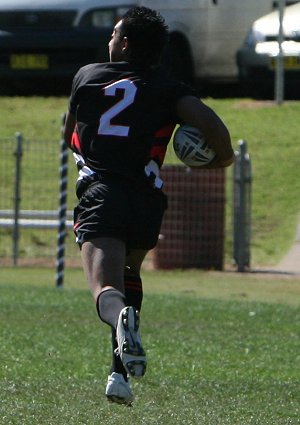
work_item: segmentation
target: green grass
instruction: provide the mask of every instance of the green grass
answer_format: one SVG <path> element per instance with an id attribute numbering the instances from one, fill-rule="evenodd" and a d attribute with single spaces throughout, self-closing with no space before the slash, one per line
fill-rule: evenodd
<path id="1" fill-rule="evenodd" d="M 206 103 L 214 108 L 224 120 L 231 132 L 234 148 L 238 149 L 238 139 L 246 140 L 251 158 L 253 171 L 252 196 L 252 220 L 251 263 L 253 267 L 277 264 L 293 243 L 300 210 L 300 181 L 298 173 L 299 166 L 300 146 L 298 142 L 300 102 L 294 101 L 285 102 L 281 107 L 271 102 L 253 101 L 249 99 L 205 99 Z M 29 144 L 31 152 L 36 152 L 38 156 L 33 159 L 24 156 L 23 160 L 27 165 L 24 174 L 25 193 L 32 196 L 23 196 L 22 207 L 26 208 L 35 198 L 34 194 L 42 194 L 42 201 L 37 201 L 35 206 L 44 209 L 56 207 L 57 203 L 59 141 L 60 137 L 61 115 L 67 108 L 67 98 L 61 97 L 0 97 L 1 114 L 0 118 L 1 140 L 13 139 L 16 131 L 21 131 Z M 11 185 L 14 178 L 12 173 L 14 157 L 2 140 L 3 152 L 0 156 L 0 170 L 6 170 L 6 174 L 2 177 L 1 200 L 1 208 L 9 208 L 12 204 L 12 192 Z M 229 263 L 232 257 L 232 167 L 227 172 L 227 187 L 225 260 Z M 75 200 L 72 182 L 75 178 L 75 167 L 70 166 L 69 200 L 68 208 L 72 210 Z M 43 143 L 47 141 L 53 142 L 53 151 L 47 155 L 43 151 Z M 167 163 L 176 163 L 175 156 L 170 146 L 167 156 Z M 31 230 L 29 235 L 25 235 L 26 240 L 38 239 L 37 233 Z M 7 232 L 2 230 L 1 237 L 7 238 Z M 38 253 L 39 248 L 37 244 L 34 252 Z M 0 255 L 7 255 L 7 248 Z M 36 169 L 36 162 L 40 162 L 40 167 Z M 4 239 L 8 241 L 5 245 L 10 246 L 9 239 Z"/>
<path id="2" fill-rule="evenodd" d="M 65 289 L 59 290 L 54 287 L 54 271 L 43 268 L 1 268 L 0 280 L 0 348 L 0 423 L 4 425 L 92 425 L 96 424 L 187 425 L 299 425 L 300 410 L 299 357 L 300 348 L 299 335 L 300 279 L 291 276 L 188 271 L 144 271 L 145 300 L 142 318 L 142 336 L 148 355 L 149 368 L 143 380 L 132 383 L 136 399 L 132 409 L 107 403 L 103 394 L 110 360 L 108 328 L 98 321 L 91 297 L 85 287 L 83 272 L 74 268 L 65 270 Z M 300 146 L 297 142 L 300 102 L 287 102 L 280 107 L 268 102 L 253 102 L 249 100 L 206 100 L 220 114 L 230 129 L 235 148 L 239 139 L 246 139 L 253 164 L 252 264 L 273 264 L 287 251 L 293 240 L 300 209 L 298 163 Z M 30 149 L 39 151 L 41 141 L 60 141 L 60 114 L 66 110 L 67 98 L 2 98 L 0 99 L 2 140 L 13 139 L 15 131 L 21 131 L 30 143 Z M 37 181 L 43 182 L 43 170 L 53 171 L 55 156 L 47 157 L 40 154 L 41 167 L 37 176 L 26 170 L 26 191 Z M 28 232 L 21 236 L 38 250 L 45 241 L 39 234 Z M 7 169 L 10 181 L 13 158 L 5 152 L 0 158 L 0 170 Z M 231 170 L 228 170 L 227 228 L 231 226 Z M 56 176 L 46 189 L 42 208 L 47 208 L 50 191 L 58 184 Z M 2 203 L 12 194 L 3 191 L 8 185 L 8 180 L 2 179 Z M 9 237 L 4 229 L 1 235 L 1 247 Z M 167 162 L 175 163 L 174 155 L 169 148 Z M 230 239 L 225 245 L 230 258 Z M 23 254 L 35 256 L 36 251 Z M 227 240 L 231 237 L 228 229 Z"/>
<path id="3" fill-rule="evenodd" d="M 85 288 L 82 272 L 74 269 L 66 272 L 66 288 L 61 290 L 54 288 L 52 272 L 46 269 L 4 268 L 0 282 L 1 295 L 0 318 L 1 322 L 0 387 L 1 398 L 0 423 L 21 425 L 116 424 L 168 425 L 172 424 L 241 425 L 295 425 L 299 423 L 299 362 L 300 280 L 282 277 L 270 278 L 259 276 L 196 271 L 144 272 L 145 296 L 141 330 L 150 365 L 143 380 L 132 382 L 136 399 L 132 408 L 109 404 L 103 395 L 110 359 L 108 327 L 98 321 L 90 294 Z"/>
<path id="4" fill-rule="evenodd" d="M 300 145 L 297 141 L 297 135 L 299 131 L 299 121 L 297 117 L 300 112 L 300 102 L 287 102 L 280 107 L 271 102 L 258 102 L 247 100 L 225 100 L 223 101 L 212 101 L 211 104 L 222 116 L 230 129 L 233 141 L 241 139 L 246 140 L 251 158 L 253 171 L 252 194 L 252 261 L 257 264 L 274 264 L 286 253 L 294 240 L 297 222 L 299 218 L 300 202 L 298 195 L 300 188 L 300 181 L 298 174 L 300 149 Z"/>

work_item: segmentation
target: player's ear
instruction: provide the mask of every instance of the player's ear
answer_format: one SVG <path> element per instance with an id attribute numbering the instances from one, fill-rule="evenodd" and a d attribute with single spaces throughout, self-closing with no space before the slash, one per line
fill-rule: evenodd
<path id="1" fill-rule="evenodd" d="M 129 46 L 128 39 L 126 36 L 124 36 L 122 41 L 123 43 L 122 52 L 125 53 L 129 50 Z"/>

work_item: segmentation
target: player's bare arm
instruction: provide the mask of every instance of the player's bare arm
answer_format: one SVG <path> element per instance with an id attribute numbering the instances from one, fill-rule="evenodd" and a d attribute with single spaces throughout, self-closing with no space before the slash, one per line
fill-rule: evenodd
<path id="1" fill-rule="evenodd" d="M 193 96 L 183 96 L 178 102 L 176 106 L 177 108 L 177 114 L 182 121 L 187 124 L 198 128 L 204 135 L 207 142 L 212 149 L 216 152 L 217 156 L 213 162 L 201 168 L 209 168 L 226 167 L 232 164 L 234 160 L 234 153 L 232 148 L 230 135 L 228 129 L 218 115 L 210 108 L 197 98 Z"/>
<path id="2" fill-rule="evenodd" d="M 63 134 L 64 139 L 66 143 L 70 148 L 71 146 L 72 135 L 75 127 L 76 121 L 76 119 L 74 115 L 70 112 L 68 112 L 66 116 L 65 124 Z"/>

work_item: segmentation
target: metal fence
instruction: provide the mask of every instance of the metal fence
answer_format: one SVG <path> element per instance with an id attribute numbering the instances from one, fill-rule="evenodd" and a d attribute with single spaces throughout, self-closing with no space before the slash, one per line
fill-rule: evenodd
<path id="1" fill-rule="evenodd" d="M 66 250 L 69 259 L 78 257 L 78 249 L 75 244 L 72 228 L 72 210 L 76 201 L 74 187 L 77 172 L 75 166 L 69 167 L 69 185 L 71 189 L 66 197 L 66 175 L 64 183 L 62 172 L 61 140 L 51 141 L 31 140 L 24 138 L 18 132 L 15 138 L 0 141 L 0 240 L 0 264 L 29 264 L 44 263 L 51 264 L 55 262 L 59 230 L 64 231 L 60 228 L 62 221 L 62 201 L 61 196 L 65 193 L 65 236 Z"/>
<path id="2" fill-rule="evenodd" d="M 239 140 L 239 151 L 236 152 L 236 159 L 233 170 L 233 178 L 234 182 L 233 187 L 233 257 L 237 267 L 238 271 L 243 272 L 250 267 L 250 253 L 251 231 L 251 208 L 252 176 L 251 163 L 249 154 L 247 151 L 247 143 L 243 140 Z"/>
<path id="3" fill-rule="evenodd" d="M 80 265 L 80 260 L 72 228 L 72 214 L 73 208 L 77 201 L 74 188 L 77 176 L 77 171 L 72 158 L 68 167 L 67 151 L 63 148 L 61 140 L 51 141 L 31 140 L 23 138 L 19 132 L 14 139 L 0 140 L 0 265 L 11 264 L 44 264 L 56 266 L 58 283 L 64 266 L 59 259 L 65 259 L 67 265 Z M 251 164 L 245 141 L 240 141 L 233 172 L 233 257 L 239 272 L 250 266 L 251 194 Z M 206 184 L 209 188 L 208 195 L 212 200 L 223 188 L 223 180 L 214 195 L 216 174 L 205 174 Z M 208 220 L 211 225 L 211 213 L 200 220 Z M 174 200 L 170 205 L 180 205 L 179 201 Z M 172 179 L 177 177 L 171 173 L 168 178 Z M 206 238 L 205 232 L 200 231 L 201 235 Z M 171 192 L 168 196 L 178 196 Z M 221 228 L 220 235 L 224 236 Z M 223 240 L 218 244 L 223 245 Z M 200 224 L 205 227 L 205 223 Z"/>

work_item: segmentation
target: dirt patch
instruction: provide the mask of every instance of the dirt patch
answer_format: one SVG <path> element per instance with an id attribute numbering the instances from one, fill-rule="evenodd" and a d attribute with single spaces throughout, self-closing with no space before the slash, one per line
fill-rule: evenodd
<path id="1" fill-rule="evenodd" d="M 267 100 L 258 100 L 247 99 L 236 102 L 233 107 L 235 109 L 257 109 L 268 108 L 277 106 L 277 104 L 275 101 Z"/>
<path id="2" fill-rule="evenodd" d="M 238 100 L 233 104 L 233 108 L 236 109 L 259 109 L 277 107 L 279 106 L 276 102 L 275 100 L 265 100 L 245 99 L 241 99 L 243 100 Z M 283 102 L 286 105 L 291 105 L 295 103 L 295 101 L 291 100 Z"/>

